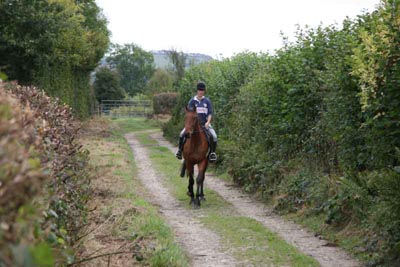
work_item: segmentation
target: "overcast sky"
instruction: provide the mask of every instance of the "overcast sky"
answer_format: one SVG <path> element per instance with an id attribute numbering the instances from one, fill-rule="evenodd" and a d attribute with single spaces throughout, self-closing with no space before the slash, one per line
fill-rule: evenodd
<path id="1" fill-rule="evenodd" d="M 201 0 L 96 0 L 108 19 L 112 42 L 121 44 L 128 43 L 136 43 L 146 50 L 163 50 L 173 48 L 186 52 L 207 54 L 215 58 L 222 57 L 228 57 L 245 50 L 256 52 L 263 52 L 272 51 L 282 46 L 281 30 L 287 36 L 292 37 L 296 29 L 296 23 L 301 26 L 308 25 L 313 27 L 318 26 L 321 22 L 325 25 L 336 23 L 340 24 L 346 16 L 354 18 L 364 10 L 373 11 L 380 0 Z"/>

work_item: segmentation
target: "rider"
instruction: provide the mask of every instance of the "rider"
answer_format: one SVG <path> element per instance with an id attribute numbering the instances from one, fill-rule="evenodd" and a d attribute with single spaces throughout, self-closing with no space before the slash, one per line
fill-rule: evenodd
<path id="1" fill-rule="evenodd" d="M 215 152 L 217 145 L 217 136 L 215 130 L 212 128 L 211 123 L 212 118 L 213 110 L 211 102 L 208 98 L 204 96 L 206 90 L 206 86 L 204 82 L 197 82 L 197 95 L 190 99 L 188 106 L 189 109 L 193 109 L 196 105 L 196 111 L 200 120 L 201 125 L 211 133 L 213 141 L 211 141 L 210 148 L 209 161 L 214 163 L 217 159 L 217 156 Z M 182 152 L 185 139 L 185 127 L 180 134 L 178 151 L 176 152 L 176 156 L 178 159 L 182 159 Z"/>

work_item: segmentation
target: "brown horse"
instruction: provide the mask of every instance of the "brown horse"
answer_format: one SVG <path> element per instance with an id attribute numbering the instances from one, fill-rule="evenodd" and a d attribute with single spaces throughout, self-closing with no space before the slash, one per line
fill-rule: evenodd
<path id="1" fill-rule="evenodd" d="M 191 203 L 194 208 L 200 207 L 200 201 L 204 199 L 203 185 L 205 177 L 205 173 L 208 165 L 208 158 L 207 156 L 209 148 L 204 127 L 200 123 L 197 114 L 195 106 L 193 110 L 189 110 L 186 106 L 185 123 L 186 141 L 183 148 L 183 152 L 184 162 L 182 168 L 181 176 L 184 176 L 186 170 L 188 174 L 189 178 L 188 192 L 187 193 L 191 198 Z M 194 165 L 198 164 L 198 173 L 196 181 L 197 188 L 195 197 L 193 190 L 194 182 Z"/>

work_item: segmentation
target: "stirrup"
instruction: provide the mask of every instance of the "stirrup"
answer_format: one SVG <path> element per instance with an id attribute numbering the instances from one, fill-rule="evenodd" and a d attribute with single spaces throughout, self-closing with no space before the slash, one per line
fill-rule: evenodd
<path id="1" fill-rule="evenodd" d="M 181 160 L 182 158 L 182 151 L 180 150 L 178 150 L 175 155 L 177 159 Z"/>
<path id="2" fill-rule="evenodd" d="M 209 161 L 211 162 L 215 162 L 217 160 L 217 156 L 215 152 L 211 152 L 209 156 Z"/>

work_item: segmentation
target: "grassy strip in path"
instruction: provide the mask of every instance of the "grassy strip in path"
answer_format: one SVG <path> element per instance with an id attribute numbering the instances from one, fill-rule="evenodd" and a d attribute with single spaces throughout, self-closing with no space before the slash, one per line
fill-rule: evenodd
<path id="1" fill-rule="evenodd" d="M 232 206 L 216 193 L 212 190 L 205 188 L 205 193 L 207 201 L 202 203 L 202 207 L 198 212 L 200 221 L 221 236 L 225 249 L 231 251 L 234 256 L 245 266 L 308 266 L 319 266 L 318 262 L 314 259 L 301 253 L 294 247 L 288 244 L 266 228 L 260 223 L 253 219 L 237 215 Z M 167 147 L 149 146 L 150 157 L 157 170 L 165 175 L 174 196 L 190 210 L 189 199 L 186 194 L 188 182 L 186 178 L 183 179 L 179 177 L 180 164 Z M 139 133 L 138 136 L 140 141 L 144 144 L 156 144 L 157 142 L 149 137 L 147 133 Z"/>
<path id="2" fill-rule="evenodd" d="M 169 227 L 158 214 L 157 210 L 143 198 L 145 190 L 136 177 L 137 173 L 133 155 L 131 150 L 123 135 L 128 132 L 156 128 L 156 125 L 150 125 L 143 119 L 119 119 L 114 121 L 110 124 L 110 128 L 113 129 L 112 133 L 109 137 L 89 136 L 85 138 L 85 143 L 91 154 L 92 165 L 97 169 L 99 175 L 106 176 L 110 176 L 108 180 L 115 181 L 110 187 L 122 187 L 119 196 L 108 196 L 107 198 L 115 198 L 112 202 L 102 207 L 102 214 L 106 219 L 113 213 L 118 213 L 117 210 L 126 208 L 119 206 L 124 203 L 128 203 L 131 208 L 123 212 L 123 215 L 116 218 L 114 224 L 111 228 L 112 234 L 116 239 L 121 239 L 132 240 L 132 243 L 138 243 L 141 247 L 142 256 L 136 259 L 139 266 L 188 266 L 190 262 L 180 246 L 175 243 L 174 239 L 174 235 Z M 122 184 L 116 185 L 120 180 Z"/>

